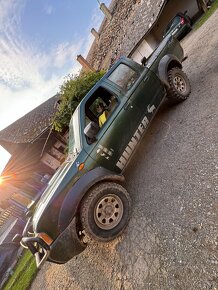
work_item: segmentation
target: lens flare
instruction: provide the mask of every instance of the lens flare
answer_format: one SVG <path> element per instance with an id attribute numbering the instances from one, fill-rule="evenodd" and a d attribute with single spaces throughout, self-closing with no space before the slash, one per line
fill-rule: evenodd
<path id="1" fill-rule="evenodd" d="M 11 174 L 11 175 L 4 176 L 0 176 L 0 185 L 4 182 L 8 180 L 15 179 L 16 175 L 15 174 Z"/>

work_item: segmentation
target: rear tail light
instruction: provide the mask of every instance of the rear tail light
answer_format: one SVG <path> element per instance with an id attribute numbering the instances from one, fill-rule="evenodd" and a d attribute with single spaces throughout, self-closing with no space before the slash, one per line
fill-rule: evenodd
<path id="1" fill-rule="evenodd" d="M 180 19 L 180 24 L 184 25 L 183 24 L 185 23 L 185 19 L 183 18 Z"/>

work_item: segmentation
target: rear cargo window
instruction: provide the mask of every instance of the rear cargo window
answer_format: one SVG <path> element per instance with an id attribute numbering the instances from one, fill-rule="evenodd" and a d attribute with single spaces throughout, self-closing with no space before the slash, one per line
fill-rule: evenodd
<path id="1" fill-rule="evenodd" d="M 124 64 L 120 64 L 111 74 L 108 78 L 108 79 L 116 84 L 124 90 L 129 90 L 138 78 L 138 76 L 137 72 L 128 66 Z"/>

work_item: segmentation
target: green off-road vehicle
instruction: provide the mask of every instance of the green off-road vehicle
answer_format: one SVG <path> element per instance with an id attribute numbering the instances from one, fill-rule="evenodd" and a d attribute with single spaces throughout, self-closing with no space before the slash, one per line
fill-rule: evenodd
<path id="1" fill-rule="evenodd" d="M 190 94 L 190 83 L 182 70 L 183 50 L 177 40 L 169 35 L 161 43 L 148 59 L 143 58 L 143 66 L 130 59 L 123 57 L 119 59 L 83 99 L 75 111 L 69 125 L 69 152 L 68 157 L 51 179 L 24 231 L 21 244 L 29 249 L 35 256 L 38 267 L 46 260 L 56 263 L 64 263 L 80 253 L 87 247 L 84 241 L 84 234 L 100 242 L 107 242 L 115 238 L 122 233 L 128 222 L 131 210 L 131 199 L 126 189 L 121 185 L 124 180 L 123 173 L 136 148 L 165 97 L 174 102 L 184 101 Z"/>

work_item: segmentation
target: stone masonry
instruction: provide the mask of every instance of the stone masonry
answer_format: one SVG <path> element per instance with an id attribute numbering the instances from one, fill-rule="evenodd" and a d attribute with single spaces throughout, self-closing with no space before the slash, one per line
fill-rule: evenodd
<path id="1" fill-rule="evenodd" d="M 153 1 L 149 0 L 113 0 L 110 5 L 109 9 L 113 16 L 110 22 L 106 17 L 105 17 L 98 32 L 100 36 L 99 39 L 95 39 L 88 54 L 87 60 L 93 68 L 97 70 L 106 69 L 118 58 L 123 55 L 128 56 L 135 46 L 149 30 L 156 20 L 163 6 L 166 1 L 164 0 Z"/>

